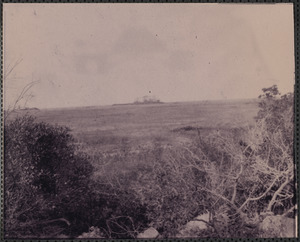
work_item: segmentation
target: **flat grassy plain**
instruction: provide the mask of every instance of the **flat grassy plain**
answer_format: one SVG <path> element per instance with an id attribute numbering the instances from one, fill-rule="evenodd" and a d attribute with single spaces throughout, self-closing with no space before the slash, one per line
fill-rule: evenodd
<path id="1" fill-rule="evenodd" d="M 136 151 L 140 149 L 150 147 L 154 142 L 158 142 L 164 146 L 175 146 L 190 142 L 191 136 L 196 135 L 199 129 L 202 135 L 213 130 L 217 130 L 244 127 L 254 124 L 254 118 L 257 114 L 258 110 L 258 99 L 251 99 L 247 100 L 207 101 L 170 103 L 135 105 L 115 105 L 92 107 L 86 107 L 36 110 L 26 111 L 37 117 L 37 120 L 53 124 L 61 125 L 69 127 L 76 140 L 81 144 L 89 151 L 95 153 L 114 153 L 121 149 L 128 149 L 131 151 Z"/>
<path id="2" fill-rule="evenodd" d="M 140 174 L 146 174 L 155 160 L 164 160 L 163 154 L 159 154 L 158 150 L 173 149 L 179 149 L 184 147 L 188 147 L 197 139 L 199 135 L 204 136 L 216 130 L 231 132 L 231 129 L 245 127 L 253 125 L 258 111 L 258 99 L 244 100 L 208 101 L 150 104 L 114 105 L 91 107 L 85 107 L 36 110 L 34 109 L 17 112 L 10 117 L 17 115 L 27 113 L 36 117 L 38 121 L 42 121 L 55 125 L 60 125 L 69 127 L 73 135 L 81 150 L 90 156 L 90 160 L 95 169 L 94 176 L 96 180 L 103 179 L 103 176 L 117 178 L 129 187 L 133 182 L 143 183 L 144 181 L 139 178 Z"/>

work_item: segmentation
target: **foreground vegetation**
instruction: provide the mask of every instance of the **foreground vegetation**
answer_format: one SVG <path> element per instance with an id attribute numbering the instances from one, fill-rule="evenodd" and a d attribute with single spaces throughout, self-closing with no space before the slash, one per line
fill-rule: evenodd
<path id="1" fill-rule="evenodd" d="M 180 145 L 166 145 L 165 140 L 158 136 L 152 140 L 150 144 L 132 152 L 131 145 L 124 141 L 119 148 L 110 154 L 106 152 L 97 152 L 89 147 L 78 144 L 71 134 L 69 129 L 38 121 L 28 116 L 20 117 L 5 123 L 5 237 L 10 238 L 32 238 L 77 237 L 83 233 L 92 231 L 85 236 L 112 238 L 135 238 L 138 233 L 151 226 L 156 228 L 163 237 L 174 237 L 182 226 L 197 216 L 206 213 L 210 214 L 207 231 L 194 231 L 194 236 L 205 237 L 260 237 L 259 224 L 261 217 L 271 214 L 294 216 L 295 197 L 293 151 L 293 94 L 280 95 L 275 85 L 263 90 L 255 123 L 251 126 L 229 127 L 216 129 L 206 129 L 192 125 L 174 128 L 173 132 L 188 132 L 189 142 L 185 142 Z"/>

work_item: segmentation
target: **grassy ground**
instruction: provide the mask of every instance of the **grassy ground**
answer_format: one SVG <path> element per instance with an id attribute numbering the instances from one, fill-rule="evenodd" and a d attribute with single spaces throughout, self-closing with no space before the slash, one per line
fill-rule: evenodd
<path id="1" fill-rule="evenodd" d="M 189 136 L 195 133 L 197 127 L 202 133 L 210 130 L 234 128 L 241 127 L 253 124 L 254 118 L 258 111 L 257 100 L 237 100 L 233 101 L 211 101 L 191 102 L 137 105 L 121 105 L 107 106 L 41 110 L 37 111 L 31 111 L 39 120 L 54 124 L 63 125 L 70 127 L 72 133 L 78 141 L 91 150 L 113 153 L 123 147 L 129 148 L 132 150 L 138 150 L 144 147 L 149 147 L 154 141 L 158 141 L 163 145 L 181 145 L 182 143 L 189 142 Z"/>
<path id="2" fill-rule="evenodd" d="M 143 166 L 155 159 L 156 154 L 148 154 L 158 147 L 163 148 L 188 146 L 193 139 L 198 136 L 198 131 L 203 136 L 215 130 L 229 130 L 233 128 L 245 127 L 254 124 L 254 119 L 258 110 L 258 100 L 231 100 L 227 101 L 211 101 L 189 102 L 137 105 L 117 105 L 93 107 L 87 107 L 56 109 L 20 111 L 15 113 L 10 117 L 28 112 L 36 117 L 39 121 L 66 126 L 70 128 L 73 135 L 81 146 L 81 150 L 89 154 L 96 169 L 95 176 L 106 174 L 116 175 L 120 178 L 120 174 L 133 178 L 132 174 L 140 172 Z"/>

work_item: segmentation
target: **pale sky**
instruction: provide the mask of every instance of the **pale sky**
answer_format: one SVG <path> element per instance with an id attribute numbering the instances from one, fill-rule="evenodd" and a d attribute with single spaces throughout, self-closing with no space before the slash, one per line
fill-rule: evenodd
<path id="1" fill-rule="evenodd" d="M 277 84 L 282 93 L 293 91 L 294 78 L 293 4 L 202 4 L 198 3 L 174 4 L 49 4 L 11 4 L 5 3 L 3 11 L 4 25 L 4 70 L 22 58 L 22 61 L 5 81 L 4 92 L 4 102 L 6 106 L 13 102 L 26 84 L 32 81 L 40 81 L 30 90 L 34 96 L 27 104 L 28 107 L 45 108 L 87 106 L 132 102 L 138 97 L 151 94 L 165 102 L 217 99 L 255 98 L 260 94 L 262 88 Z"/>

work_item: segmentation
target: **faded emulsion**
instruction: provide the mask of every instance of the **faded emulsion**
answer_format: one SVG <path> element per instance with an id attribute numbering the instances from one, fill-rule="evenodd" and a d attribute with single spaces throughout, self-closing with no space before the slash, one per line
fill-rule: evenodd
<path id="1" fill-rule="evenodd" d="M 293 152 L 294 136 L 294 53 L 293 4 L 204 4 L 200 3 L 180 4 L 40 4 L 4 3 L 3 8 L 3 40 L 4 62 L 3 66 L 4 148 L 4 239 L 130 239 L 205 238 L 282 238 L 297 237 L 296 220 L 297 216 Z"/>

